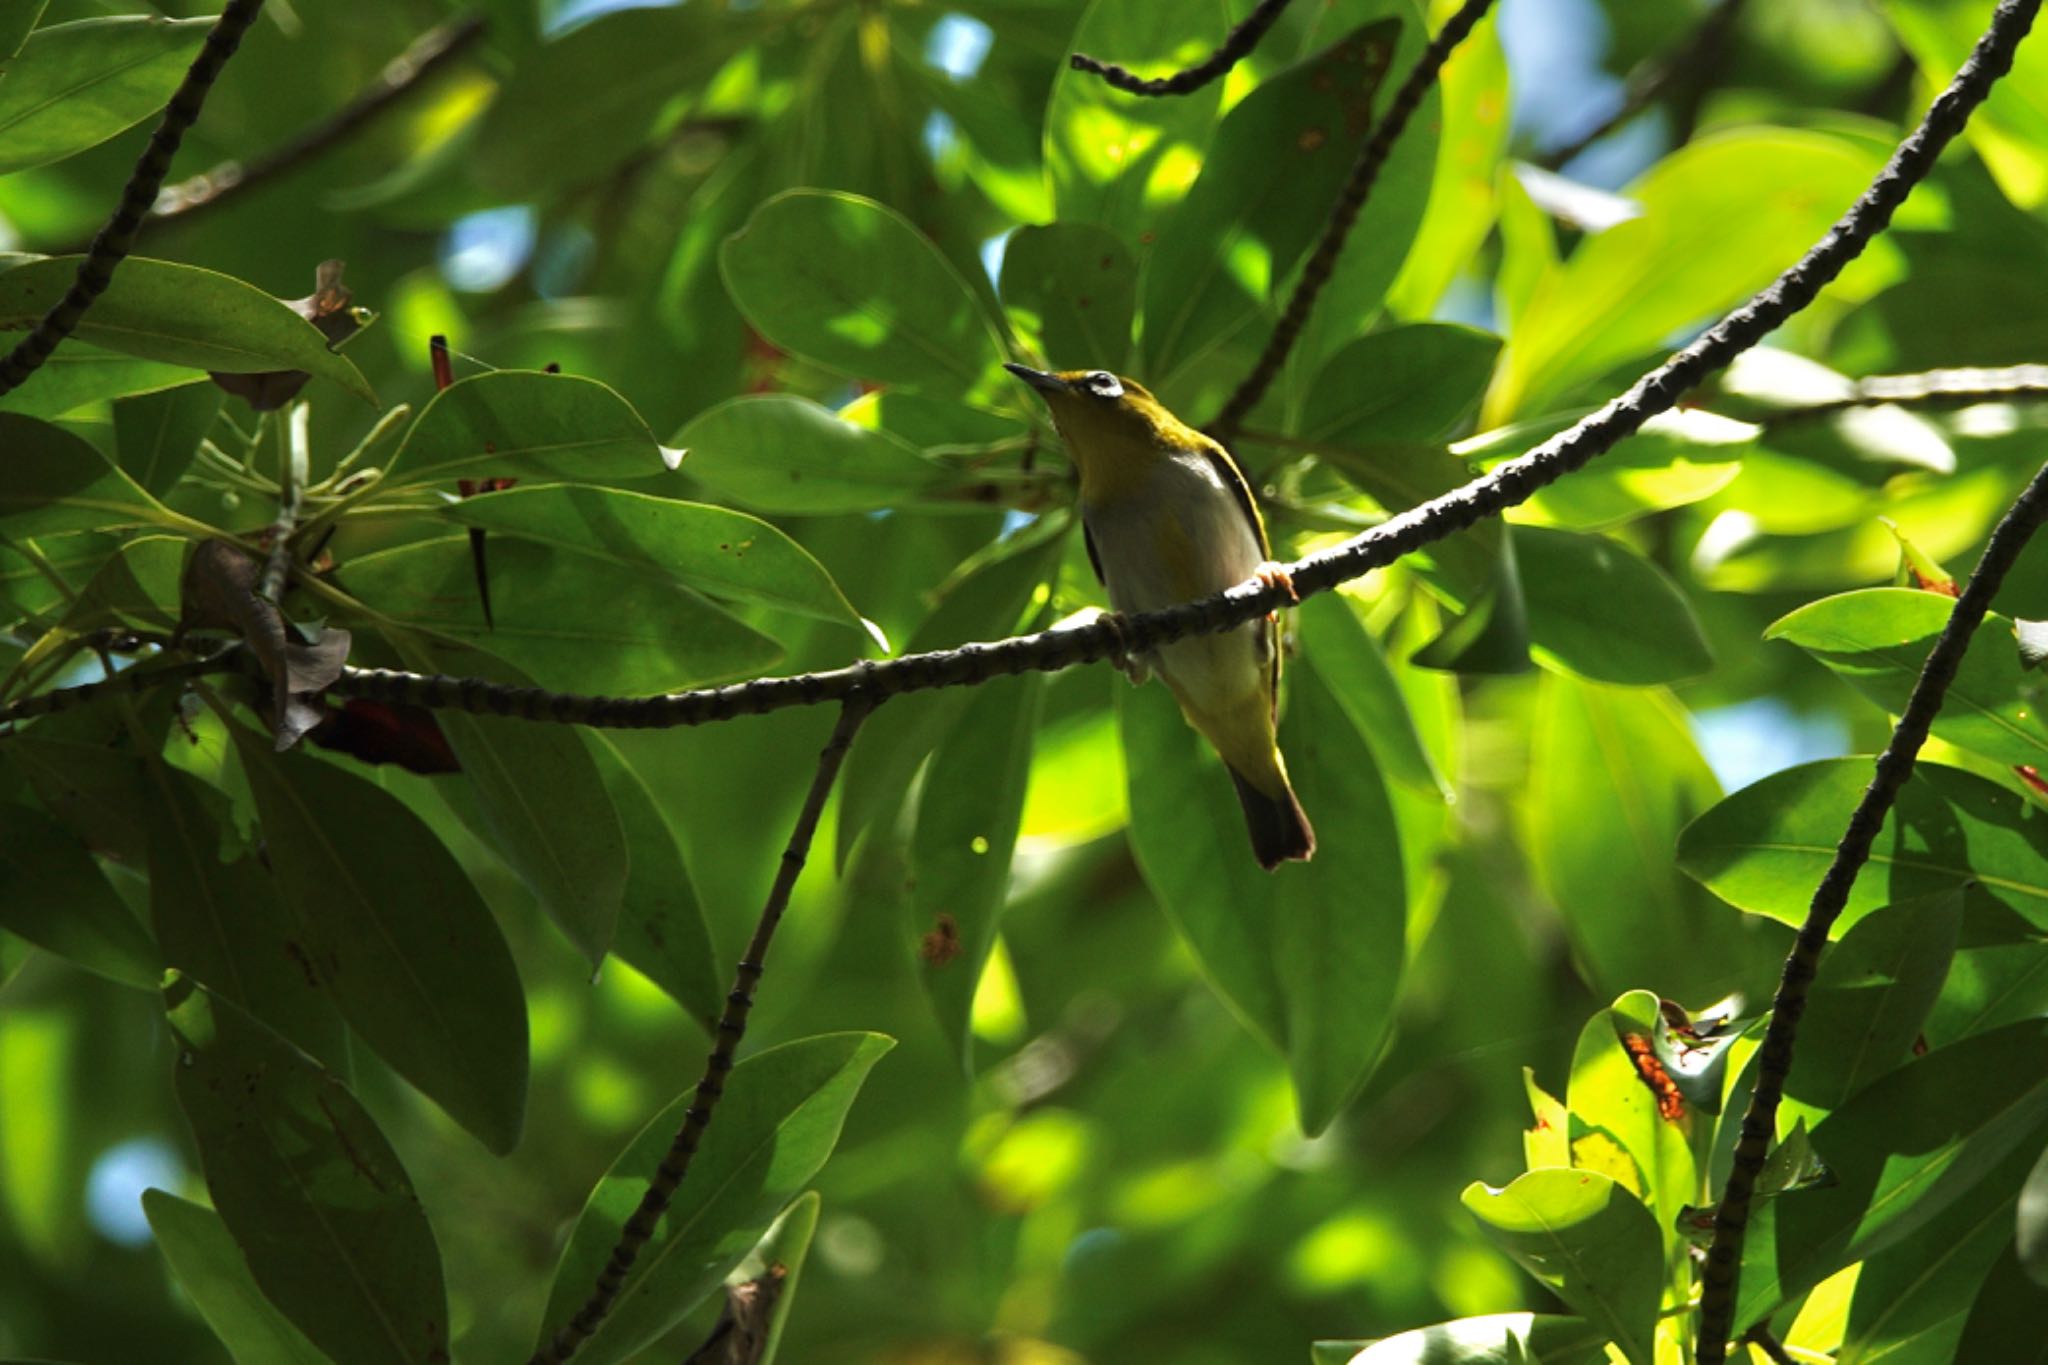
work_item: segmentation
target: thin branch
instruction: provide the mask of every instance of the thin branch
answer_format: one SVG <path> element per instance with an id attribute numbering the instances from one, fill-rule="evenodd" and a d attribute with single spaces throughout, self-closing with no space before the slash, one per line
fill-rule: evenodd
<path id="1" fill-rule="evenodd" d="M 1897 375 L 1871 376 L 1856 381 L 1848 395 L 1770 413 L 1761 419 L 1765 426 L 1782 425 L 1849 409 L 1880 404 L 1933 407 L 1961 407 L 1980 403 L 2006 401 L 2048 401 L 2048 364 L 2027 364 L 1996 368 L 1956 368 Z"/>
<path id="2" fill-rule="evenodd" d="M 1786 1349 L 1769 1330 L 1767 1324 L 1759 1323 L 1745 1335 L 1745 1341 L 1755 1345 L 1776 1365 L 1797 1365 Z"/>
<path id="3" fill-rule="evenodd" d="M 1870 783 L 1852 815 L 1785 964 L 1760 1053 L 1758 1079 L 1741 1128 L 1731 1170 L 1716 1214 L 1715 1235 L 1703 1272 L 1703 1297 L 1698 1359 L 1701 1365 L 1720 1365 L 1725 1355 L 1751 1198 L 1769 1148 L 1801 1014 L 1829 934 L 1897 794 L 1911 774 L 1916 757 L 1968 645 L 2010 567 L 2048 513 L 2048 466 L 2042 468 L 2001 520 L 1926 661 Z M 2009 64 L 2011 51 L 2030 23 L 2040 0 L 2003 0 L 1990 28 L 1944 98 L 1976 70 L 1998 74 Z"/>
<path id="4" fill-rule="evenodd" d="M 326 119 L 304 129 L 281 144 L 244 162 L 231 160 L 168 187 L 158 195 L 146 221 L 156 223 L 174 220 L 186 223 L 221 204 L 222 200 L 289 172 L 348 138 L 482 38 L 487 28 L 483 16 L 473 15 L 455 19 L 424 34 L 385 66 L 375 82 Z"/>
<path id="5" fill-rule="evenodd" d="M 181 685 L 200 677 L 242 669 L 244 651 L 232 649 L 203 659 L 183 661 L 155 667 L 137 665 L 98 682 L 52 690 L 12 702 L 0 708 L 0 727 L 8 727 L 21 720 L 70 710 L 110 697 L 135 695 L 164 686 Z"/>
<path id="6" fill-rule="evenodd" d="M 1613 112 L 1573 140 L 1542 155 L 1539 165 L 1556 171 L 1591 146 L 1647 110 L 1683 77 L 1691 83 L 1689 94 L 1690 109 L 1681 111 L 1688 136 L 1702 95 L 1721 69 L 1723 52 L 1746 0 L 1722 0 L 1681 43 L 1665 54 L 1639 65 L 1628 77 L 1621 102 Z"/>
<path id="7" fill-rule="evenodd" d="M 298 403 L 289 410 L 284 423 L 284 452 L 280 462 L 278 512 L 267 533 L 269 545 L 263 569 L 256 588 L 257 596 L 275 604 L 281 603 L 292 562 L 292 540 L 298 528 L 309 462 L 307 449 L 309 409 L 305 403 Z"/>
<path id="8" fill-rule="evenodd" d="M 819 756 L 814 779 L 798 815 L 752 937 L 738 965 L 692 1105 L 634 1213 L 629 1217 L 588 1299 L 546 1345 L 532 1357 L 528 1365 L 562 1365 L 587 1341 L 607 1316 L 632 1267 L 680 1187 L 717 1106 L 743 1036 L 771 942 L 805 863 L 824 806 L 853 738 L 879 700 L 864 694 L 846 697 L 836 724 Z"/>
<path id="9" fill-rule="evenodd" d="M 1704 1269 L 1698 1361 L 1703 1365 L 1719 1365 L 1725 1357 L 1744 1238 L 1755 1184 L 1767 1158 L 1802 1013 L 1831 929 L 1840 914 L 1900 789 L 1904 786 L 1970 642 L 2011 566 L 2048 515 L 2048 465 L 2044 465 L 2001 519 L 1926 660 L 1870 782 L 1852 814 L 1785 963 L 1760 1051 L 1758 1074 L 1715 1220 L 1715 1235 Z"/>
<path id="10" fill-rule="evenodd" d="M 118 264 L 131 252 L 137 233 L 154 200 L 185 132 L 197 119 L 213 82 L 261 11 L 263 0 L 229 0 L 175 93 L 125 185 L 115 211 L 93 239 L 67 292 L 0 363 L 0 395 L 11 391 L 25 382 L 72 331 L 111 282 Z"/>
<path id="11" fill-rule="evenodd" d="M 1093 73 L 1115 88 L 1135 95 L 1157 97 L 1185 95 L 1195 91 L 1228 72 L 1254 49 L 1283 12 L 1290 0 L 1260 0 L 1249 17 L 1231 30 L 1222 44 L 1201 62 L 1167 77 L 1152 79 L 1143 78 L 1126 68 L 1077 52 L 1069 58 L 1072 69 Z"/>
<path id="12" fill-rule="evenodd" d="M 1278 374 L 1307 321 L 1317 297 L 1332 276 L 1343 247 L 1391 150 L 1453 51 L 1491 7 L 1493 0 L 1466 0 L 1426 47 L 1357 157 L 1317 245 L 1308 260 L 1263 353 L 1208 427 L 1208 432 L 1226 446 Z"/>

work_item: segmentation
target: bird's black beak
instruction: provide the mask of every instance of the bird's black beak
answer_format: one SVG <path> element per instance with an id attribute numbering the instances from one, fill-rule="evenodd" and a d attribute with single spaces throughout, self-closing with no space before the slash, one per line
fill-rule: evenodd
<path id="1" fill-rule="evenodd" d="M 1069 391 L 1069 385 L 1057 375 L 1033 369 L 1023 365 L 1007 361 L 1003 367 L 1015 376 L 1041 392 L 1050 393 L 1064 393 Z"/>

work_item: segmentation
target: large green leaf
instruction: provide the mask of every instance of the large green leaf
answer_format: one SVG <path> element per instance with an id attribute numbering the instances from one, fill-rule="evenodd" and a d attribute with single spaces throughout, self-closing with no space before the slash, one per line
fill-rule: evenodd
<path id="1" fill-rule="evenodd" d="M 254 852 L 223 860 L 219 825 L 229 812 L 219 793 L 153 756 L 142 761 L 140 782 L 151 807 L 147 838 L 150 910 L 164 963 L 205 986 L 326 1065 L 345 1074 L 348 1053 L 345 1035 L 331 994 L 314 964 L 314 946 L 298 929 L 269 870 Z"/>
<path id="2" fill-rule="evenodd" d="M 170 20 L 147 15 L 117 15 L 44 26 L 35 30 L 7 64 L 0 82 L 0 175 L 59 160 L 98 144 L 157 112 L 169 100 L 214 23 L 210 18 Z"/>
<path id="3" fill-rule="evenodd" d="M 1446 438 L 1477 407 L 1502 344 L 1499 338 L 1470 327 L 1438 323 L 1420 323 L 1386 328 L 1350 342 L 1323 365 L 1305 398 L 1298 433 L 1303 439 L 1345 442 L 1432 442 Z"/>
<path id="4" fill-rule="evenodd" d="M 1687 883 L 1673 864 L 1673 848 L 1688 819 L 1713 803 L 1719 788 L 1689 734 L 1683 712 L 1666 693 L 1606 688 L 1548 674 L 1542 679 L 1534 719 L 1526 820 L 1537 883 L 1559 909 L 1582 970 L 1596 991 L 1617 993 L 1644 985 L 1678 999 L 1713 999 L 1730 989 L 1745 959 L 1740 919 Z M 1591 810 L 1613 817 L 1587 818 Z"/>
<path id="5" fill-rule="evenodd" d="M 1812 1144 L 1834 1181 L 1763 1202 L 1753 1210 L 1739 1296 L 1738 1326 L 1745 1326 L 1842 1267 L 1902 1241 L 1961 1199 L 2018 1151 L 2036 1152 L 2048 1131 L 2048 1025 L 2033 1019 L 1932 1051 L 1874 1082 L 1813 1130 Z"/>
<path id="6" fill-rule="evenodd" d="M 693 1018 L 708 1027 L 720 1010 L 727 986 L 715 954 L 706 919 L 674 832 L 646 783 L 602 732 L 590 734 L 591 749 L 632 855 L 611 951 L 656 983 Z"/>
<path id="7" fill-rule="evenodd" d="M 0 482 L 0 534 L 16 540 L 71 531 L 100 530 L 127 524 L 149 524 L 163 515 L 163 509 L 127 474 L 109 464 L 99 451 L 75 434 L 44 421 L 14 413 L 0 412 L 0 450 L 6 451 L 6 479 Z"/>
<path id="8" fill-rule="evenodd" d="M 78 325 L 76 336 L 108 350 L 197 369 L 236 373 L 301 370 L 329 380 L 372 403 L 376 396 L 353 362 L 329 348 L 326 337 L 284 302 L 243 281 L 199 267 L 130 256 Z M 69 256 L 23 260 L 0 273 L 0 330 L 22 330 L 39 320 L 71 287 L 81 258 Z"/>
<path id="9" fill-rule="evenodd" d="M 41 18 L 49 0 L 10 0 L 0 7 L 0 60 L 13 57 L 20 49 Z"/>
<path id="10" fill-rule="evenodd" d="M 1026 674 L 997 679 L 982 686 L 933 756 L 923 782 L 911 852 L 913 928 L 923 933 L 949 915 L 958 934 L 959 954 L 926 959 L 919 972 L 953 1048 L 971 1075 L 974 1063 L 970 1016 L 983 968 L 993 947 L 1010 881 L 1010 868 L 1023 808 L 1043 698 L 1043 674 Z"/>
<path id="11" fill-rule="evenodd" d="M 815 403 L 786 394 L 734 398 L 694 418 L 675 439 L 690 452 L 685 467 L 690 476 L 719 496 L 771 513 L 823 513 L 875 510 L 903 503 L 945 477 L 943 468 L 889 432 L 856 425 Z"/>
<path id="12" fill-rule="evenodd" d="M 1452 790 L 1425 746 L 1399 682 L 1380 645 L 1345 595 L 1333 593 L 1312 597 L 1302 605 L 1299 620 L 1302 645 L 1316 661 L 1320 675 L 1333 680 L 1332 693 L 1360 734 L 1366 737 L 1390 778 L 1448 801 Z"/>
<path id="13" fill-rule="evenodd" d="M 162 498 L 189 467 L 223 403 L 224 393 L 213 384 L 188 384 L 181 387 L 127 397 L 113 404 L 112 412 L 118 464 L 143 490 Z"/>
<path id="14" fill-rule="evenodd" d="M 628 877 L 629 847 L 605 783 L 581 735 L 571 727 L 483 717 L 452 711 L 437 717 L 469 784 L 453 803 L 521 879 L 565 936 L 595 966 L 600 965 L 612 942 Z M 464 671 L 503 684 L 531 687 L 532 680 L 494 656 L 473 649 L 460 656 Z M 409 667 L 428 673 L 444 672 L 447 658 L 408 639 L 395 641 Z"/>
<path id="15" fill-rule="evenodd" d="M 779 645 L 700 596 L 632 566 L 508 537 L 490 543 L 489 566 L 494 618 L 487 624 L 477 592 L 468 536 L 458 532 L 351 559 L 340 575 L 349 590 L 373 609 L 402 617 L 406 624 L 444 637 L 436 646 L 450 666 L 468 672 L 460 646 L 468 645 L 501 657 L 547 687 L 608 694 L 650 693 L 752 675 L 781 657 Z"/>
<path id="16" fill-rule="evenodd" d="M 186 367 L 121 354 L 75 340 L 59 348 L 41 364 L 33 381 L 0 396 L 0 409 L 45 418 L 65 415 L 90 405 L 134 395 L 183 390 L 210 390 L 215 403 L 223 396 L 222 391 Z"/>
<path id="17" fill-rule="evenodd" d="M 284 1365 L 331 1365 L 331 1358 L 314 1346 L 296 1326 L 265 1297 L 250 1270 L 249 1262 L 218 1214 L 211 1209 L 156 1189 L 147 1189 L 141 1200 L 157 1245 L 179 1283 L 220 1340 L 239 1361 L 269 1361 Z"/>
<path id="18" fill-rule="evenodd" d="M 178 1101 L 193 1131 L 215 1207 L 265 1294 L 336 1365 L 447 1361 L 449 1329 L 439 1250 L 411 1180 L 375 1121 L 338 1078 L 226 1001 L 187 979 L 174 977 L 164 995 L 178 1060 L 174 1069 Z"/>
<path id="19" fill-rule="evenodd" d="M 1955 1360 L 2002 1359 L 2017 1365 L 2044 1365 L 2048 1360 L 2048 1343 L 2036 1328 L 2048 1313 L 2048 1289 L 2022 1265 L 2014 1247 L 2009 1245 L 1984 1282 L 1963 1329 Z"/>
<path id="20" fill-rule="evenodd" d="M 1284 283 L 1321 226 L 1320 215 L 1303 207 L 1333 203 L 1372 124 L 1372 109 L 1392 62 L 1399 21 L 1388 19 L 1364 25 L 1301 65 L 1262 83 L 1226 115 L 1203 162 L 1201 176 L 1159 236 L 1147 262 L 1144 295 L 1144 345 L 1147 372 L 1162 383 L 1252 325 Z M 1406 242 L 1402 239 L 1380 284 L 1390 281 Z M 1375 227 L 1367 225 L 1359 234 L 1370 239 Z"/>
<path id="21" fill-rule="evenodd" d="M 1224 83 L 1218 80 L 1189 95 L 1165 99 L 1139 98 L 1113 89 L 1094 74 L 1073 70 L 1061 62 L 1046 111 L 1044 162 L 1060 221 L 1101 224 L 1129 244 L 1144 242 L 1196 178 L 1215 127 Z M 1072 37 L 1073 50 L 1115 62 L 1148 77 L 1165 76 L 1200 60 L 1224 39 L 1229 19 L 1221 0 L 1198 0 L 1165 8 L 1150 0 L 1092 0 Z"/>
<path id="22" fill-rule="evenodd" d="M 454 857 L 423 822 L 393 796 L 332 764 L 305 756 L 273 754 L 265 741 L 234 725 L 235 746 L 253 793 L 270 864 L 288 906 L 295 912 L 310 964 L 355 1033 L 393 1067 L 496 1153 L 515 1147 L 523 1124 L 527 1070 L 527 1018 L 519 977 L 501 931 Z"/>
<path id="23" fill-rule="evenodd" d="M 1684 1114 L 1674 1119 L 1660 1113 L 1660 1099 L 1640 1075 L 1634 1057 L 1622 1040 L 1627 1036 L 1648 1041 L 1658 1021 L 1659 999 L 1652 991 L 1635 990 L 1618 997 L 1611 1008 L 1594 1013 L 1582 1030 L 1573 1053 L 1566 1103 L 1572 1167 L 1609 1176 L 1648 1207 L 1659 1226 L 1666 1266 L 1684 1263 L 1674 1223 L 1682 1207 L 1696 1200 L 1698 1179 L 1691 1129 Z"/>
<path id="24" fill-rule="evenodd" d="M 1657 566 L 1611 538 L 1530 526 L 1510 528 L 1523 589 L 1531 647 L 1538 657 L 1593 681 L 1637 686 L 1674 681 L 1708 672 L 1714 661 L 1703 631 L 1685 595 Z"/>
<path id="25" fill-rule="evenodd" d="M 593 1365 L 624 1361 L 668 1330 L 714 1289 L 755 1244 L 777 1213 L 826 1162 L 865 1075 L 894 1042 L 879 1033 L 841 1033 L 815 1037 L 773 1048 L 742 1062 L 725 1078 L 726 1095 L 655 1237 L 641 1252 L 602 1325 L 578 1353 Z M 592 1192 L 564 1249 L 542 1324 L 542 1342 L 587 1298 L 626 1218 L 633 1212 L 696 1095 L 685 1094 L 657 1114 L 625 1148 Z"/>
<path id="26" fill-rule="evenodd" d="M 2018 916 L 2007 937 L 2048 930 L 2048 818 L 2018 794 L 1966 771 L 1922 761 L 1900 792 L 1832 933 L 1837 937 L 1873 908 L 1950 889 L 1971 880 Z M 1872 759 L 1846 758 L 1808 763 L 1780 771 L 1728 797 L 1685 828 L 1678 842 L 1679 867 L 1741 909 L 1797 925 L 1804 917 L 1853 809 L 1872 776 Z"/>
<path id="27" fill-rule="evenodd" d="M 416 420 L 385 470 L 388 484 L 396 486 L 425 481 L 450 482 L 464 478 L 517 477 L 575 480 L 621 480 L 654 477 L 668 468 L 654 435 L 632 406 L 606 385 L 583 377 L 501 369 L 461 380 L 436 394 Z"/>
<path id="28" fill-rule="evenodd" d="M 0 800 L 0 927 L 106 978 L 143 989 L 155 989 L 161 977 L 165 956 L 114 890 L 89 853 L 70 833 L 34 807 Z"/>
<path id="29" fill-rule="evenodd" d="M 1297 793 L 1311 821 L 1322 820 L 1325 830 L 1314 860 L 1267 873 L 1254 860 L 1227 774 L 1179 713 L 1165 687 L 1149 686 L 1123 693 L 1120 706 L 1130 785 L 1131 841 L 1148 885 L 1211 981 L 1252 1030 L 1285 1057 L 1294 1081 L 1299 1119 L 1306 1132 L 1318 1133 L 1348 1104 L 1367 1080 L 1387 1034 L 1403 964 L 1407 898 L 1399 835 L 1373 753 L 1319 675 L 1313 658 L 1296 670 L 1279 737 Z"/>
<path id="30" fill-rule="evenodd" d="M 1460 1196 L 1486 1236 L 1610 1339 L 1633 1365 L 1649 1365 L 1660 1293 L 1662 1256 L 1658 1226 L 1642 1203 L 1608 1177 L 1585 1170 L 1545 1169 L 1528 1172 L 1499 1190 L 1475 1181 Z"/>
<path id="31" fill-rule="evenodd" d="M 1136 270 L 1129 251 L 1117 235 L 1092 223 L 1057 223 L 1021 227 L 1006 240 L 1000 279 L 1002 302 L 1055 369 L 1124 369 L 1129 356 L 1136 299 Z"/>
<path id="32" fill-rule="evenodd" d="M 1537 281 L 1515 326 L 1487 404 L 1488 423 L 1542 411 L 1555 397 L 1665 343 L 1671 334 L 1745 298 L 1797 258 L 1860 193 L 1878 167 L 1878 152 L 1870 146 L 1814 131 L 1749 126 L 1700 138 L 1665 157 L 1623 192 L 1642 209 L 1640 216 L 1588 237 L 1562 266 L 1550 269 Z"/>
<path id="33" fill-rule="evenodd" d="M 824 567 L 803 547 L 769 522 L 725 508 L 592 485 L 529 485 L 461 500 L 445 508 L 445 515 L 458 522 L 528 539 L 663 579 L 717 597 L 750 602 L 861 628 L 863 621 Z"/>
<path id="34" fill-rule="evenodd" d="M 1605 1365 L 1607 1335 L 1582 1318 L 1517 1312 L 1464 1318 L 1403 1332 L 1371 1343 L 1316 1342 L 1314 1365 L 1526 1365 L 1534 1360 L 1546 1365 Z"/>
<path id="35" fill-rule="evenodd" d="M 757 1338 L 761 1343 L 757 1357 L 747 1365 L 773 1365 L 793 1308 L 803 1266 L 816 1231 L 822 1202 L 816 1191 L 808 1191 L 787 1205 L 754 1249 L 728 1277 L 729 1288 L 766 1279 L 775 1286 L 775 1301 Z"/>
<path id="36" fill-rule="evenodd" d="M 1904 1063 L 1938 994 L 1952 958 L 1964 908 L 1961 890 L 1950 890 L 1868 914 L 1851 927 L 1823 959 L 1802 1016 L 1796 1060 L 1786 1086 L 1787 1096 L 1811 1119 L 1838 1107 L 1878 1077 Z"/>
<path id="37" fill-rule="evenodd" d="M 1776 621 L 1766 632 L 1766 639 L 1785 639 L 1803 648 L 1888 712 L 1902 712 L 1928 652 L 1953 611 L 1954 600 L 1941 594 L 1898 588 L 1876 588 L 1841 594 L 1809 604 Z M 1932 727 L 1935 735 L 2005 764 L 2048 766 L 2048 730 L 2038 714 L 2035 679 L 2021 664 L 2010 619 L 1992 614 L 1972 638 Z"/>
<path id="38" fill-rule="evenodd" d="M 988 382 L 1003 356 L 1002 344 L 978 297 L 934 245 L 894 209 L 856 195 L 794 189 L 766 201 L 720 251 L 720 266 L 733 300 L 752 325 L 776 345 L 854 377 L 956 395 Z"/>

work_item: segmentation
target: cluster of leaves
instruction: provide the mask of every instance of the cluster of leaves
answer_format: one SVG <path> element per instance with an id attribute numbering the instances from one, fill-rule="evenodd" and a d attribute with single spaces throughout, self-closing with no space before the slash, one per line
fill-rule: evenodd
<path id="1" fill-rule="evenodd" d="M 1724 799 L 1695 719 L 1770 709 L 1783 732 L 1881 736 L 1947 611 L 1929 565 L 1966 556 L 2039 458 L 2038 412 L 1798 411 L 1846 396 L 1844 373 L 2040 359 L 2046 200 L 2048 49 L 2033 46 L 1891 237 L 1714 390 L 1524 506 L 1295 613 L 1281 738 L 1323 848 L 1273 877 L 1252 864 L 1224 775 L 1163 694 L 1090 669 L 892 699 L 860 734 L 826 840 L 763 986 L 759 1031 L 687 1181 L 587 1358 L 677 1359 L 773 1282 L 762 1361 L 788 1322 L 792 1358 L 944 1359 L 986 1337 L 999 1359 L 1238 1359 L 1315 1349 L 1333 1361 L 1661 1358 L 1685 1348 L 1699 1213 L 1718 1190 L 1755 1069 L 1755 1029 L 1675 1027 L 1660 1001 L 1764 1000 L 1869 760 L 1786 765 Z M 1071 514 L 1070 469 L 1004 358 L 1131 372 L 1192 421 L 1211 415 L 1258 352 L 1375 112 L 1449 6 L 1378 0 L 1295 6 L 1229 78 L 1174 101 L 1135 101 L 1064 63 L 1077 50 L 1160 75 L 1213 49 L 1246 5 L 967 0 L 956 5 L 688 2 L 538 30 L 526 5 L 493 4 L 486 48 L 320 159 L 187 225 L 162 220 L 110 290 L 36 379 L 0 400 L 0 648 L 8 699 L 153 661 L 194 618 L 184 566 L 199 543 L 259 561 L 281 501 L 298 504 L 285 631 L 349 640 L 351 662 L 610 694 L 641 694 L 1009 635 L 1102 603 Z M 222 679 L 50 715 L 0 739 L 0 1347 L 81 1357 L 144 1337 L 191 1359 L 511 1359 L 575 1310 L 659 1159 L 815 755 L 826 717 L 792 712 L 695 733 L 618 734 L 334 702 L 294 753 L 256 682 Z M 1568 424 L 1680 334 L 1743 298 L 1818 236 L 1879 168 L 1897 126 L 1848 113 L 1900 53 L 1945 79 L 1989 5 L 1892 0 L 1863 44 L 1762 28 L 1700 132 L 1610 197 L 1516 163 L 1500 38 L 1483 24 L 1398 145 L 1310 325 L 1238 443 L 1282 552 L 1302 552 L 1452 487 Z M 2021 1339 L 2041 1313 L 2039 1199 L 2013 1211 L 2048 1133 L 2042 720 L 2014 619 L 2048 614 L 2048 550 L 2010 582 L 1862 879 L 1810 1010 L 1739 1309 L 1817 1357 L 1941 1360 Z M 44 25 L 23 5 L 0 98 L 0 208 L 32 246 L 87 233 L 206 27 L 132 15 Z M 258 25 L 194 135 L 206 154 L 246 156 L 342 102 L 413 38 L 423 7 L 366 5 Z M 137 1135 L 181 1153 L 144 1205 L 164 1263 L 115 1250 L 84 1222 L 93 1160 Z M 533 238 L 509 282 L 465 293 L 423 256 L 421 235 L 489 209 Z M 283 301 L 330 255 L 382 317 L 340 350 Z M 70 281 L 69 260 L 0 261 L 0 326 L 26 327 Z M 209 377 L 308 373 L 307 404 L 259 413 Z M 1616 61 L 1681 36 L 1616 3 Z M 62 1289 L 86 1265 L 134 1306 L 113 1318 Z M 435 386 L 426 336 L 439 332 L 475 373 Z M 1529 1313 L 1510 1261 L 1534 1274 L 1571 1316 Z M 1508 1165 L 1525 1096 L 1527 1174 Z M 1569 1076 L 1555 1100 L 1519 1067 Z"/>

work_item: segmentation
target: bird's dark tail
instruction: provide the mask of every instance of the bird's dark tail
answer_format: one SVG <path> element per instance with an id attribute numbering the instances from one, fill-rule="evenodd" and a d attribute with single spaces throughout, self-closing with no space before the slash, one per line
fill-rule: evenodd
<path id="1" fill-rule="evenodd" d="M 1278 796 L 1266 794 L 1231 767 L 1230 773 L 1245 816 L 1254 852 L 1262 867 L 1270 871 L 1286 860 L 1309 860 L 1316 848 L 1314 832 L 1291 787 L 1283 778 L 1281 792 Z"/>

